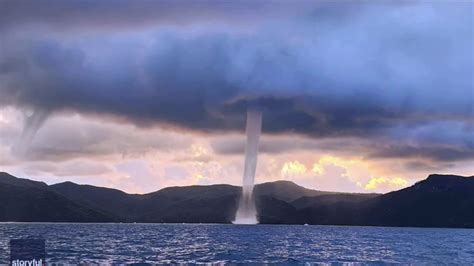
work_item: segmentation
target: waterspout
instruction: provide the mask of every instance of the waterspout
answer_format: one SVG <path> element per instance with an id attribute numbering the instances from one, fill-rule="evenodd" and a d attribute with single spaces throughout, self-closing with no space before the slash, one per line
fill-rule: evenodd
<path id="1" fill-rule="evenodd" d="M 242 192 L 242 196 L 239 203 L 239 207 L 236 214 L 236 217 L 233 223 L 236 224 L 258 224 L 257 213 L 253 196 L 253 192 L 257 162 L 259 138 L 261 133 L 262 113 L 257 110 L 249 110 L 247 113 L 247 118 L 246 131 L 247 139 L 245 151 L 245 162 L 243 178 Z"/>

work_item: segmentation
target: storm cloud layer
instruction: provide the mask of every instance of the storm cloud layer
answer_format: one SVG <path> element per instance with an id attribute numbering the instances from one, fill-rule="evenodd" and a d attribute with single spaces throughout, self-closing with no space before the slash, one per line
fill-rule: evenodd
<path id="1" fill-rule="evenodd" d="M 204 132 L 225 132 L 242 131 L 247 106 L 260 106 L 264 111 L 263 132 L 267 134 L 295 133 L 313 138 L 340 137 L 380 140 L 377 151 L 369 153 L 374 157 L 424 157 L 441 161 L 461 160 L 474 158 L 473 4 L 468 2 L 445 3 L 388 1 L 377 4 L 362 2 L 358 4 L 318 2 L 301 2 L 293 6 L 289 2 L 249 1 L 226 2 L 222 1 L 191 2 L 177 1 L 104 1 L 96 6 L 86 1 L 69 2 L 54 1 L 1 1 L 0 105 L 30 110 L 35 124 L 25 126 L 25 137 L 31 138 L 43 115 L 61 112 L 75 112 L 110 117 L 142 127 L 157 126 Z"/>

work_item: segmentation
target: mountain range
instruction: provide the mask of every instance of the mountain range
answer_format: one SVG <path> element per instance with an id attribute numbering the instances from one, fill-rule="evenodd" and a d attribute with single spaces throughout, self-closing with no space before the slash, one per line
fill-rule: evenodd
<path id="1" fill-rule="evenodd" d="M 65 182 L 51 185 L 36 181 L 15 177 L 7 173 L 0 172 L 0 221 L 7 222 L 136 222 L 163 223 L 231 223 L 234 218 L 241 192 L 241 187 L 227 185 L 170 187 L 146 194 L 129 194 L 119 190 Z M 384 194 L 367 194 L 331 192 L 308 189 L 289 181 L 278 181 L 255 185 L 254 193 L 260 223 L 273 224 L 317 224 L 340 225 L 379 226 L 455 227 L 463 227 L 474 228 L 474 176 L 469 177 L 434 174 L 412 186 L 396 191 Z"/>

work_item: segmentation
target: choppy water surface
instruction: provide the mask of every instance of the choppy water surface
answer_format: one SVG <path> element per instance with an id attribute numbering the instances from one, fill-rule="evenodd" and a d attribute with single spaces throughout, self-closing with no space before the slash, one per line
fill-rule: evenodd
<path id="1" fill-rule="evenodd" d="M 361 227 L 320 226 L 266 225 L 157 224 L 46 224 L 0 223 L 0 263 L 7 263 L 9 257 L 8 244 L 9 238 L 42 237 L 46 239 L 47 262 L 82 263 L 195 263 L 228 262 L 246 263 L 250 262 L 263 263 L 280 263 L 284 264 L 362 262 L 378 264 L 387 263 L 419 263 L 436 264 L 445 263 L 468 264 L 474 263 L 474 230 L 466 229 L 440 229 Z"/>

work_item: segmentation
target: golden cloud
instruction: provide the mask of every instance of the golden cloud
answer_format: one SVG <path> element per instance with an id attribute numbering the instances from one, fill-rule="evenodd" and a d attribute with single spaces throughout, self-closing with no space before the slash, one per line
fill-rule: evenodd
<path id="1" fill-rule="evenodd" d="M 394 189 L 395 188 L 402 188 L 407 186 L 408 185 L 408 181 L 400 177 L 386 178 L 388 177 L 374 177 L 369 180 L 369 182 L 363 187 L 367 190 L 372 190 L 386 188 Z"/>
<path id="2" fill-rule="evenodd" d="M 281 170 L 281 175 L 284 177 L 289 177 L 297 175 L 305 174 L 307 171 L 307 169 L 305 165 L 296 160 L 294 161 L 285 162 Z"/>

